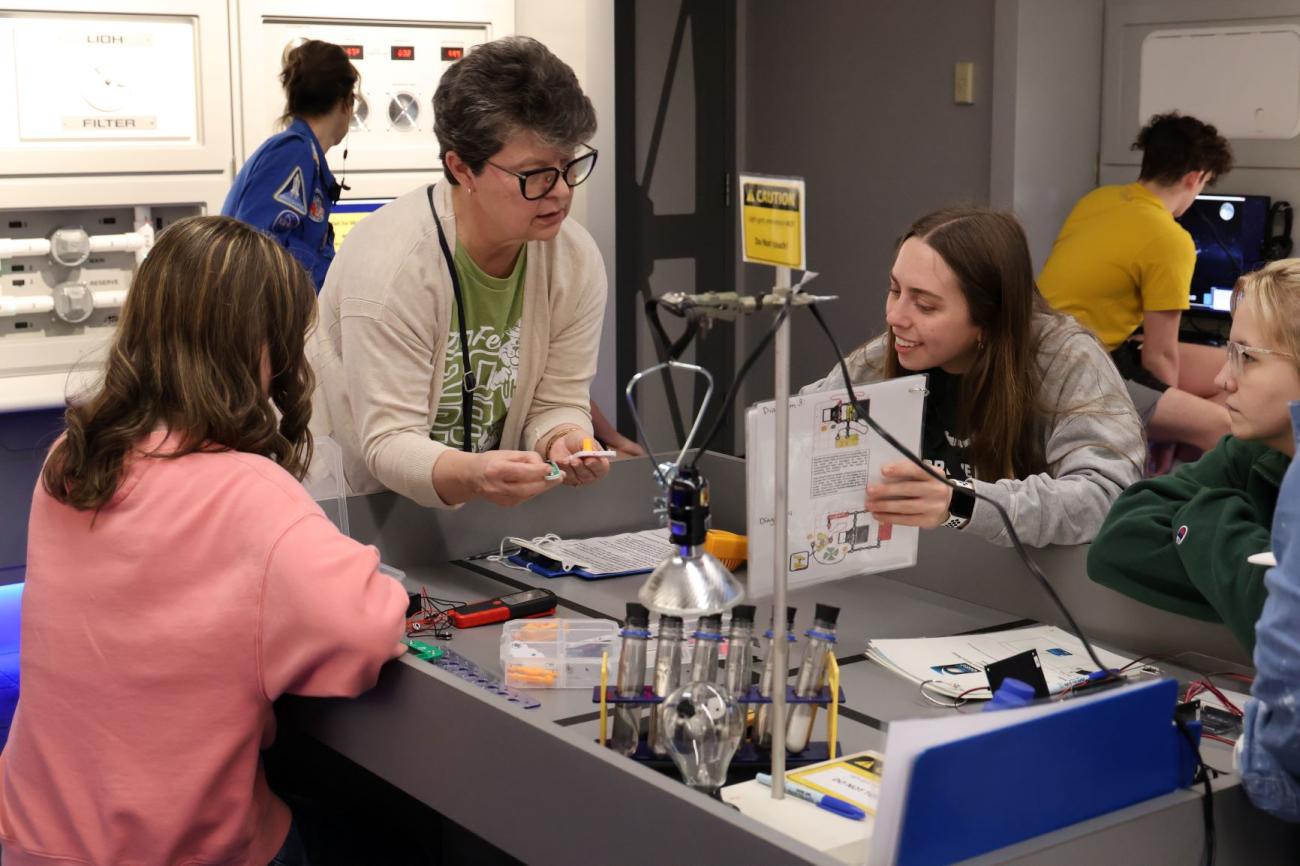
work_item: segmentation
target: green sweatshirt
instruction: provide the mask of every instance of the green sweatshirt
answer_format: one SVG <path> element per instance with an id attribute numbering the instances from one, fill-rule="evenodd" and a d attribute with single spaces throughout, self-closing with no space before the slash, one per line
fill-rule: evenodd
<path id="1" fill-rule="evenodd" d="M 1088 573 L 1093 580 L 1147 604 L 1200 620 L 1225 624 L 1249 651 L 1253 652 L 1256 622 L 1265 603 L 1264 567 L 1247 563 L 1247 557 L 1270 549 L 1270 530 L 1279 489 L 1291 458 L 1259 442 L 1240 440 L 1229 435 L 1196 463 L 1184 466 L 1172 475 L 1142 481 L 1129 488 L 1115 502 L 1088 554 Z"/>

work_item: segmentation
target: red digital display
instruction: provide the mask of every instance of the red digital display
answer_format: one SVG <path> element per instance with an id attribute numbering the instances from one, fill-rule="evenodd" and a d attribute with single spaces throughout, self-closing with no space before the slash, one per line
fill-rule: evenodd
<path id="1" fill-rule="evenodd" d="M 352 60 L 359 60 L 364 59 L 364 47 L 360 45 L 341 45 L 347 57 Z"/>
<path id="2" fill-rule="evenodd" d="M 391 46 L 390 55 L 392 60 L 403 60 L 407 61 L 414 60 L 415 56 L 415 50 L 413 46 Z"/>
<path id="3" fill-rule="evenodd" d="M 461 46 L 441 46 L 441 61 L 456 61 L 460 59 L 464 56 L 464 48 Z"/>

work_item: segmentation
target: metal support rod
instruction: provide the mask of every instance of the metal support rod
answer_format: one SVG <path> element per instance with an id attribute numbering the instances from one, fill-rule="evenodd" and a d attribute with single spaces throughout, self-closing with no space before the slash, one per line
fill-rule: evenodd
<path id="1" fill-rule="evenodd" d="M 773 566 L 774 570 L 773 621 L 773 673 L 771 715 L 772 797 L 779 800 L 785 797 L 786 739 L 786 687 L 789 669 L 786 625 L 788 534 L 788 429 L 789 421 L 790 321 L 787 315 L 778 328 L 775 341 L 775 462 Z M 788 304 L 791 294 L 791 268 L 777 267 L 773 293 Z"/>

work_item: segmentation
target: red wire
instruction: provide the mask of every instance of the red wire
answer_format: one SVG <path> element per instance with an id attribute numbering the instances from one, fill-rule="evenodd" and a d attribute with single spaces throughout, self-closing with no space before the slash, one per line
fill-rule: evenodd
<path id="1" fill-rule="evenodd" d="M 1195 696 L 1207 691 L 1214 695 L 1222 704 L 1225 709 L 1235 716 L 1240 717 L 1244 716 L 1244 712 L 1231 701 L 1209 680 L 1197 680 L 1189 683 L 1184 698 L 1184 702 L 1191 700 Z"/>
<path id="2" fill-rule="evenodd" d="M 1234 672 L 1225 671 L 1211 673 L 1206 675 L 1208 678 L 1221 677 L 1233 679 L 1250 684 L 1254 683 L 1254 677 L 1249 676 Z"/>

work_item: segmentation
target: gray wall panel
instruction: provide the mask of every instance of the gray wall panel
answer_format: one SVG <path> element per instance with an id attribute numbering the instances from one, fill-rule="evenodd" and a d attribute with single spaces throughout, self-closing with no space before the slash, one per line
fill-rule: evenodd
<path id="1" fill-rule="evenodd" d="M 837 336 L 846 352 L 883 328 L 885 296 L 895 240 L 913 220 L 931 209 L 950 204 L 987 204 L 989 189 L 994 0 L 954 3 L 935 0 L 901 3 L 824 2 L 810 5 L 753 0 L 742 5 L 744 107 L 739 169 L 751 171 L 805 176 L 808 186 L 808 267 L 823 274 L 810 290 L 842 296 L 827 309 Z M 792 384 L 797 386 L 822 376 L 833 358 L 813 320 L 803 313 L 794 319 Z M 953 65 L 962 61 L 975 62 L 975 105 L 953 104 Z M 747 402 L 771 398 L 771 363 L 769 359 L 750 372 Z M 772 285 L 772 268 L 749 265 L 744 267 L 743 291 L 763 292 Z M 766 314 L 744 323 L 747 346 L 756 342 L 771 320 Z"/>

